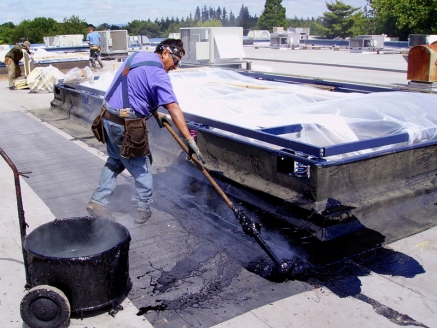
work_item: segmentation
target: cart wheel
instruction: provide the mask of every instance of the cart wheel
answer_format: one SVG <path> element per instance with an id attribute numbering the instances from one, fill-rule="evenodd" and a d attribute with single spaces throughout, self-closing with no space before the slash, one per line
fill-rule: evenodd
<path id="1" fill-rule="evenodd" d="M 24 322 L 31 328 L 50 328 L 61 327 L 66 324 L 70 317 L 70 304 L 67 298 L 63 292 L 57 288 L 46 285 L 39 285 L 29 290 L 29 292 L 22 298 L 20 309 L 21 316 Z"/>

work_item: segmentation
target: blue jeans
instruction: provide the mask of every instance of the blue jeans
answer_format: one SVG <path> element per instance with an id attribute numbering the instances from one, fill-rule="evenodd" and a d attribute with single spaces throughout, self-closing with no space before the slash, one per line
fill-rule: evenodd
<path id="1" fill-rule="evenodd" d="M 117 124 L 104 118 L 103 123 L 104 124 L 108 158 L 106 163 L 102 170 L 100 178 L 99 185 L 92 196 L 90 200 L 104 206 L 108 206 L 111 197 L 116 187 L 116 181 L 118 174 L 122 172 L 125 167 L 133 177 L 135 181 L 136 194 L 132 197 L 133 207 L 145 210 L 146 212 L 150 211 L 150 205 L 152 201 L 153 189 L 153 182 L 151 168 L 151 155 L 142 156 L 137 158 L 124 158 L 120 156 L 120 149 L 125 129 L 124 126 Z M 135 117 L 135 113 L 130 117 Z"/>

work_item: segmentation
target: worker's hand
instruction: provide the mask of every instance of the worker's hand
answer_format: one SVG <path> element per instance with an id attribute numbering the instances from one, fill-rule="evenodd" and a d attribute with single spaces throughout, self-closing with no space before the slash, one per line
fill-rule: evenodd
<path id="1" fill-rule="evenodd" d="M 205 161 L 200 151 L 195 142 L 193 137 L 191 137 L 187 139 L 186 138 L 187 142 L 189 151 L 188 154 L 188 158 L 191 159 L 192 154 L 194 154 L 196 155 L 198 160 L 201 160 L 204 165 L 205 163 Z"/>
<path id="2" fill-rule="evenodd" d="M 157 121 L 158 124 L 160 128 L 163 128 L 165 123 L 169 124 L 169 126 L 172 126 L 169 120 L 168 119 L 167 115 L 166 115 L 162 113 L 158 113 L 160 112 L 155 111 L 153 115 Z"/>

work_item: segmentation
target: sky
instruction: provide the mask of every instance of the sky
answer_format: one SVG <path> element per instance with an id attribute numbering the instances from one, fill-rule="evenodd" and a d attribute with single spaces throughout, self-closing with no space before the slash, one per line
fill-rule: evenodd
<path id="1" fill-rule="evenodd" d="M 207 8 L 211 7 L 215 9 L 224 7 L 228 12 L 232 11 L 237 18 L 242 5 L 247 7 L 251 16 L 260 16 L 264 8 L 265 0 L 206 0 L 202 2 L 198 0 L 85 0 L 75 0 L 71 1 L 59 0 L 0 0 L 0 24 L 11 22 L 17 25 L 24 20 L 32 20 L 37 17 L 52 18 L 59 22 L 63 22 L 64 18 L 69 18 L 74 15 L 88 23 L 98 26 L 103 23 L 114 24 L 125 24 L 134 20 L 152 20 L 164 18 L 186 18 L 191 12 L 193 16 L 197 5 L 201 10 L 206 4 Z M 282 4 L 286 9 L 286 18 L 292 18 L 296 16 L 300 18 L 317 17 L 322 16 L 323 12 L 327 11 L 326 2 L 330 3 L 336 0 L 282 0 Z M 342 0 L 346 4 L 356 7 L 362 7 L 366 6 L 366 0 Z"/>

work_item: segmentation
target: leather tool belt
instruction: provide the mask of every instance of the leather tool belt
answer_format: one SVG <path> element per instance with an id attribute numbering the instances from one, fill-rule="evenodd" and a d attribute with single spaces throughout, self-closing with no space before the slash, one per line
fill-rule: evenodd
<path id="1" fill-rule="evenodd" d="M 150 154 L 150 150 L 148 140 L 148 133 L 147 126 L 145 118 L 137 118 L 133 119 L 124 119 L 125 131 L 123 139 L 120 150 L 120 156 L 124 158 L 135 158 Z"/>
<path id="2" fill-rule="evenodd" d="M 91 129 L 94 135 L 98 141 L 104 144 L 105 144 L 105 133 L 103 123 L 103 116 L 107 110 L 102 106 L 100 114 L 93 120 L 91 127 Z"/>
<path id="3" fill-rule="evenodd" d="M 102 116 L 110 121 L 120 125 L 125 125 L 125 119 L 118 116 L 106 110 Z"/>
<path id="4" fill-rule="evenodd" d="M 103 123 L 103 118 L 104 118 L 114 123 L 124 126 L 125 130 L 122 143 L 120 149 L 120 155 L 124 158 L 136 158 L 141 156 L 150 154 L 150 150 L 148 140 L 148 132 L 145 118 L 134 118 L 132 119 L 120 117 L 106 110 L 104 106 L 102 106 L 101 112 L 94 120 L 92 124 L 92 131 L 94 135 L 99 142 L 105 143 L 105 133 Z"/>

